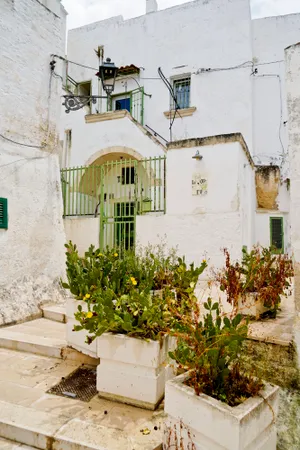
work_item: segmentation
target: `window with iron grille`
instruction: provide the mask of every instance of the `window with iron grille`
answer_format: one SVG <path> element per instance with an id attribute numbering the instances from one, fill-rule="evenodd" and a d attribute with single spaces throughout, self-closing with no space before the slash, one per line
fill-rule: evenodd
<path id="1" fill-rule="evenodd" d="M 187 77 L 173 80 L 173 88 L 177 103 L 180 109 L 190 108 L 190 97 L 191 77 L 189 76 Z M 173 100 L 172 110 L 176 108 L 176 104 Z"/>
<path id="2" fill-rule="evenodd" d="M 0 198 L 0 229 L 7 229 L 8 227 L 8 214 L 7 199 L 5 198 Z"/>
<path id="3" fill-rule="evenodd" d="M 270 220 L 270 241 L 271 247 L 273 247 L 275 252 L 282 253 L 284 250 L 284 237 L 283 222 L 283 218 L 281 217 L 271 217 Z"/>
<path id="4" fill-rule="evenodd" d="M 135 182 L 135 167 L 123 167 L 122 170 L 122 185 L 127 185 L 136 183 Z"/>

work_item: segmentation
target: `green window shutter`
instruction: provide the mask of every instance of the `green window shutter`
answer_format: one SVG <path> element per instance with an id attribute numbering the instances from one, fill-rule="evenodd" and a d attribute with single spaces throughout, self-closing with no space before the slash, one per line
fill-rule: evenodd
<path id="1" fill-rule="evenodd" d="M 273 247 L 274 248 L 276 253 L 283 253 L 284 251 L 284 235 L 283 222 L 283 218 L 281 217 L 270 217 L 270 241 L 271 247 Z"/>
<path id="2" fill-rule="evenodd" d="M 8 227 L 8 214 L 7 199 L 5 198 L 0 198 L 0 229 L 7 229 Z"/>

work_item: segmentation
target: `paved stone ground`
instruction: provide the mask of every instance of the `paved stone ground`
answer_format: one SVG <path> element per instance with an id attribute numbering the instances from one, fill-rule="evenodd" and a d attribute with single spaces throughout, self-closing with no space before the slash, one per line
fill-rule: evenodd
<path id="1" fill-rule="evenodd" d="M 282 389 L 280 395 L 280 409 L 281 413 L 278 418 L 277 425 L 278 435 L 277 450 L 300 450 L 300 392 L 295 390 Z M 290 411 L 287 416 L 286 411 Z"/>
<path id="2" fill-rule="evenodd" d="M 293 329 L 295 317 L 295 309 L 294 300 L 292 296 L 282 299 L 281 307 L 275 319 L 268 319 L 252 322 L 249 327 L 249 337 L 255 340 L 281 345 L 290 345 L 293 341 Z"/>
<path id="3" fill-rule="evenodd" d="M 64 438 L 91 445 L 95 443 L 96 449 L 99 444 L 99 439 L 104 434 L 109 449 L 135 450 L 155 450 L 162 441 L 161 423 L 164 414 L 162 408 L 155 412 L 145 410 L 104 400 L 96 396 L 88 403 L 44 393 L 51 387 L 79 367 L 79 363 L 14 351 L 7 349 L 0 349 L 0 400 L 2 411 L 4 402 L 9 406 L 18 405 L 26 408 L 26 416 L 36 417 L 35 412 L 45 413 L 64 424 L 59 432 Z M 13 444 L 4 440 L 0 441 L 0 449 L 11 450 L 17 448 L 19 444 Z M 151 432 L 146 436 L 140 431 L 146 428 Z M 15 420 L 18 425 L 24 419 L 20 418 Z M 73 426 L 77 424 L 80 420 L 80 427 Z M 120 448 L 117 441 L 123 442 Z M 17 432 L 15 438 L 18 442 Z M 11 414 L 15 414 L 14 409 Z"/>

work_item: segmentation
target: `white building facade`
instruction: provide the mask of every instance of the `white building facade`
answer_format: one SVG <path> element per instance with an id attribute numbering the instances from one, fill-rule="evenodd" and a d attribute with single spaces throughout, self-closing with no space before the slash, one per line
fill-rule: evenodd
<path id="1" fill-rule="evenodd" d="M 65 237 L 62 216 L 62 202 L 58 154 L 59 150 L 59 123 L 61 110 L 60 101 L 62 90 L 62 82 L 56 72 L 62 71 L 58 63 L 53 71 L 49 63 L 53 60 L 52 54 L 65 52 L 66 13 L 59 0 L 3 0 L 1 4 L 0 31 L 1 62 L 0 67 L 0 96 L 1 100 L 0 117 L 0 246 L 1 250 L 0 273 L 0 324 L 16 322 L 38 314 L 41 303 L 48 301 L 60 301 L 62 297 L 59 281 L 64 272 L 64 247 Z"/>
<path id="2" fill-rule="evenodd" d="M 173 167 L 172 147 L 174 143 L 195 139 L 193 150 L 201 152 L 203 143 L 198 147 L 194 145 L 198 138 L 211 137 L 209 142 L 224 145 L 225 161 L 232 161 L 226 136 L 240 134 L 251 157 L 250 174 L 248 180 L 238 171 L 237 195 L 229 190 L 224 195 L 232 194 L 231 205 L 237 197 L 240 212 L 240 192 L 249 188 L 248 221 L 239 244 L 248 246 L 257 243 L 267 246 L 276 243 L 289 252 L 289 187 L 287 125 L 284 49 L 298 40 L 300 31 L 300 15 L 293 15 L 255 20 L 251 20 L 249 0 L 215 0 L 211 2 L 199 0 L 157 12 L 156 1 L 147 1 L 147 15 L 124 21 L 120 16 L 69 31 L 68 39 L 67 85 L 70 92 L 105 96 L 99 81 L 95 74 L 102 58 L 110 57 L 120 69 L 112 99 L 100 99 L 81 110 L 63 115 L 62 134 L 65 148 L 60 162 L 63 167 L 88 166 L 119 158 L 147 159 L 166 156 L 166 203 L 164 212 L 170 219 L 167 229 L 159 225 L 156 208 L 147 216 L 152 234 L 145 233 L 145 228 L 136 226 L 138 242 L 153 241 L 153 235 L 169 234 L 170 227 L 174 226 L 173 217 L 190 215 L 190 223 L 195 222 L 196 229 L 200 230 L 197 224 L 206 219 L 208 233 L 210 220 L 221 223 L 224 206 L 222 195 L 211 200 L 210 192 L 218 190 L 218 184 L 226 191 L 231 182 L 232 170 L 226 165 L 217 151 L 197 162 L 199 171 L 197 175 L 191 167 L 192 156 L 183 151 Z M 194 177 L 206 172 L 205 158 L 210 158 L 207 195 L 200 194 L 195 202 L 192 189 Z M 79 242 L 86 225 L 73 214 L 74 218 L 65 220 L 67 236 Z M 197 237 L 197 245 L 205 252 L 211 252 L 206 232 Z M 213 249 L 226 245 L 226 240 L 212 233 Z M 95 233 L 91 243 L 99 242 L 98 220 L 94 220 Z M 234 228 L 225 233 L 229 242 L 236 237 Z M 177 200 L 188 189 L 188 199 Z M 162 77 L 170 83 L 172 95 Z M 190 253 L 182 243 L 181 251 Z M 175 234 L 172 244 L 180 241 Z M 234 159 L 233 166 L 238 167 L 238 159 Z M 209 219 L 208 214 L 214 214 L 215 220 Z M 177 193 L 175 186 L 183 186 Z M 138 220 L 147 218 L 143 214 Z M 88 243 L 84 240 L 82 248 Z"/>

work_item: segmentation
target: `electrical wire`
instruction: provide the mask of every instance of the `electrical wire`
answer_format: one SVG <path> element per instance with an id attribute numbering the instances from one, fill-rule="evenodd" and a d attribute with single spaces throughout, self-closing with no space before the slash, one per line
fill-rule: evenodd
<path id="1" fill-rule="evenodd" d="M 250 60 L 235 66 L 228 67 L 222 68 L 223 67 L 217 68 L 203 68 L 199 69 L 195 72 L 192 73 L 198 75 L 201 73 L 206 72 L 226 71 L 229 70 L 234 70 L 249 67 L 257 66 L 261 66 L 275 64 L 284 62 L 284 60 L 279 60 L 271 61 L 263 63 L 256 63 Z M 89 69 L 94 71 L 98 71 L 99 69 L 97 68 L 73 61 L 59 55 L 54 54 L 50 55 L 54 58 L 59 58 L 59 59 L 71 64 L 76 65 L 83 68 Z M 159 80 L 162 78 L 158 77 L 141 77 L 141 79 L 148 80 Z M 141 69 L 146 70 L 142 67 L 139 68 Z"/>
<path id="2" fill-rule="evenodd" d="M 9 138 L 2 134 L 0 134 L 0 137 L 5 140 L 16 145 L 22 146 L 24 147 L 37 149 L 41 150 L 46 148 L 48 145 L 50 133 L 50 118 L 52 85 L 52 81 L 54 69 L 50 71 L 48 90 L 48 103 L 47 126 L 47 132 L 46 143 L 40 146 L 29 144 L 22 143 Z M 24 164 L 29 161 L 37 160 L 42 159 L 49 158 L 53 154 L 54 150 L 54 145 L 53 148 L 46 156 L 31 157 L 27 157 L 16 160 L 6 164 L 0 165 L 0 169 L 17 163 L 24 160 Z M 9 176 L 13 175 L 14 172 L 20 168 L 18 166 L 14 171 L 9 173 L 5 178 L 1 177 L 1 182 Z M 57 77 L 60 78 L 60 76 Z"/>
<path id="3" fill-rule="evenodd" d="M 142 89 L 142 87 L 139 83 L 135 77 L 130 76 L 126 76 L 122 78 L 118 78 L 118 81 L 121 81 L 125 79 L 125 80 L 127 79 L 131 79 L 135 81 L 139 88 L 140 89 Z M 147 94 L 149 93 L 144 92 L 144 95 L 149 97 L 152 98 L 152 94 Z"/>
<path id="4" fill-rule="evenodd" d="M 206 73 L 223 71 L 227 71 L 241 69 L 251 67 L 252 69 L 255 67 L 268 65 L 280 63 L 284 62 L 284 60 L 280 60 L 267 62 L 263 63 L 256 63 L 253 61 L 251 61 L 250 60 L 245 62 L 238 65 L 226 67 L 222 68 L 223 67 L 215 68 L 201 68 L 199 69 L 195 72 L 193 72 L 194 75 L 198 75 L 202 73 Z"/>
<path id="5" fill-rule="evenodd" d="M 163 73 L 160 67 L 158 69 L 158 73 L 160 77 L 168 89 L 172 98 L 174 102 L 175 107 L 174 110 L 173 118 L 171 120 L 171 106 L 170 109 L 170 124 L 169 128 L 170 132 L 170 142 L 172 142 L 172 129 L 177 113 L 182 119 L 182 117 L 179 112 L 180 107 L 177 101 L 177 98 L 175 93 L 173 87 Z"/>
<path id="6" fill-rule="evenodd" d="M 256 78 L 277 78 L 279 83 L 279 88 L 280 108 L 280 119 L 279 130 L 278 135 L 282 150 L 282 154 L 279 154 L 282 160 L 280 165 L 281 169 L 282 167 L 285 162 L 287 158 L 287 153 L 284 147 L 284 145 L 282 139 L 282 132 L 283 112 L 283 104 L 282 87 L 282 83 L 280 75 L 276 74 L 265 74 L 257 75 L 259 74 L 254 74 L 255 79 Z"/>
<path id="7" fill-rule="evenodd" d="M 55 57 L 60 59 L 71 64 L 79 66 L 85 68 L 90 69 L 94 71 L 95 69 L 98 73 L 99 69 L 100 68 L 96 68 L 79 63 L 69 60 L 68 59 L 61 56 L 55 54 L 51 54 L 51 57 L 55 58 Z"/>
<path id="8" fill-rule="evenodd" d="M 46 144 L 40 146 L 28 144 L 23 143 L 15 141 L 12 139 L 7 137 L 2 134 L 0 134 L 0 137 L 5 140 L 11 143 L 22 146 L 30 148 L 41 149 L 45 148 L 46 146 Z"/>
<path id="9" fill-rule="evenodd" d="M 253 67 L 254 65 L 253 61 L 247 61 L 243 63 L 235 66 L 234 66 L 222 68 L 223 67 L 217 68 L 201 68 L 196 71 L 197 72 L 193 72 L 193 74 L 198 75 L 202 73 L 210 72 L 214 72 L 225 71 L 233 70 L 250 67 Z"/>

